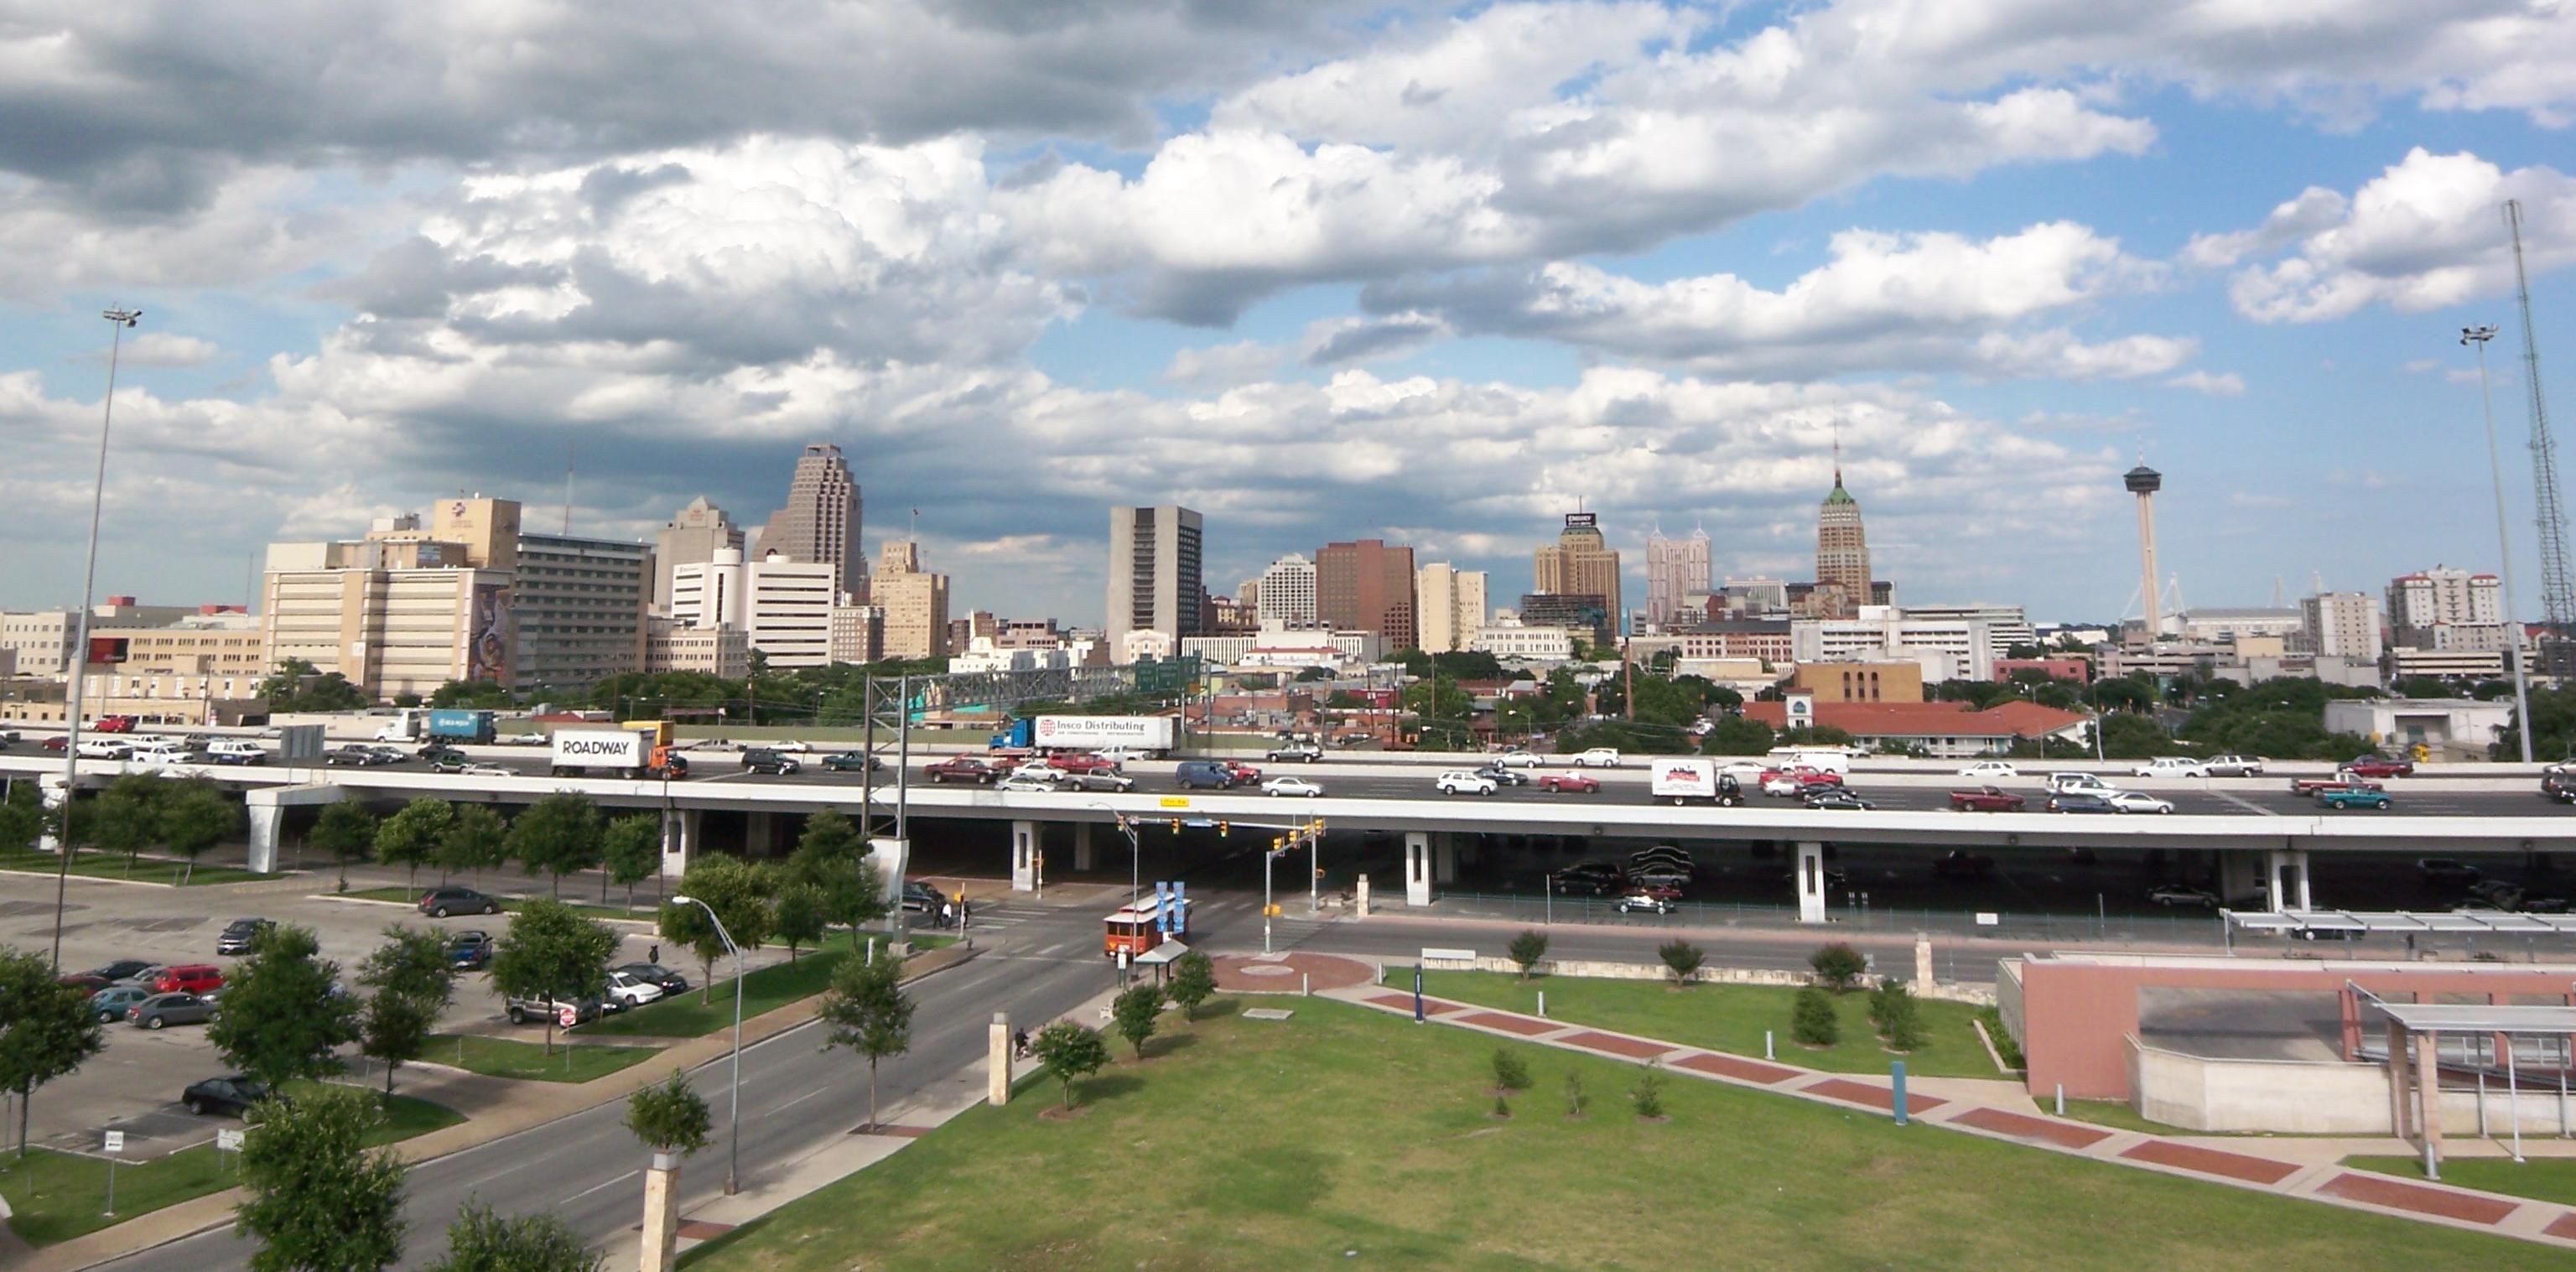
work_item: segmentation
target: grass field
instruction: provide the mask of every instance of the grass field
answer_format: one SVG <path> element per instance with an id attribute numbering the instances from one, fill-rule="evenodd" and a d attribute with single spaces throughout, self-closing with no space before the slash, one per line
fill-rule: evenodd
<path id="1" fill-rule="evenodd" d="M 2530 1158 L 2520 1165 L 2504 1158 L 2475 1158 L 2446 1158 L 2441 1165 L 2441 1182 L 2462 1187 L 2576 1206 L 2576 1158 Z M 2353 1156 L 2342 1159 L 2345 1166 L 2416 1180 L 2425 1179 L 2420 1158 L 2409 1156 Z"/>
<path id="2" fill-rule="evenodd" d="M 185 874 L 191 887 L 277 878 L 230 866 L 199 864 L 191 874 L 184 861 L 144 855 L 130 864 L 126 856 L 81 849 L 75 856 L 69 872 L 77 876 L 177 885 Z M 56 854 L 32 850 L 0 851 L 0 870 L 26 871 L 52 875 L 60 869 L 60 860 Z"/>
<path id="3" fill-rule="evenodd" d="M 652 1046 L 567 1045 L 565 1035 L 558 1032 L 554 1056 L 548 1057 L 542 1042 L 469 1035 L 436 1034 L 429 1041 L 421 1060 L 454 1065 L 475 1073 L 505 1078 L 579 1084 L 630 1067 L 659 1053 Z M 596 1033 L 595 1027 L 584 1027 L 579 1034 Z"/>
<path id="4" fill-rule="evenodd" d="M 1057 1088 L 1038 1080 L 1006 1108 L 977 1107 L 883 1163 L 831 1185 L 686 1257 L 697 1272 L 834 1272 L 895 1269 L 1625 1268 L 2039 1268 L 2216 1272 L 2246 1267 L 2374 1269 L 2564 1267 L 2564 1252 L 2109 1165 L 1697 1080 L 1666 1082 L 1667 1123 L 1640 1123 L 1623 1098 L 1639 1067 L 1523 1045 L 1537 1084 L 1498 1122 L 1486 1087 L 1495 1039 L 1322 1000 L 1297 1001 L 1287 1023 L 1244 1022 L 1223 999 L 1197 1026 L 1172 1023 L 1141 1064 L 1123 1060 L 1087 1084 L 1089 1112 L 1071 1120 L 1041 1118 Z M 1564 1116 L 1563 1082 L 1576 1072 L 1594 1101 L 1583 1121 Z"/>
<path id="5" fill-rule="evenodd" d="M 14 1154 L 0 1157 L 0 1194 L 11 1206 L 10 1229 L 32 1246 L 50 1245 L 173 1204 L 234 1186 L 238 1182 L 235 1157 L 205 1144 L 147 1162 L 122 1162 L 115 1167 L 115 1217 L 104 1215 L 109 1167 L 105 1159 L 40 1149 L 31 1150 L 23 1166 Z M 396 1094 L 387 1112 L 387 1120 L 368 1137 L 371 1144 L 389 1144 L 464 1121 L 463 1116 L 442 1106 Z M 288 1092 L 312 1084 L 295 1082 Z"/>
<path id="6" fill-rule="evenodd" d="M 1915 1076 L 2002 1077 L 1970 1026 L 1977 1010 L 1969 1005 L 1928 1000 L 1917 1003 L 1929 1038 L 1921 1049 L 1901 1056 L 1885 1050 L 1868 1023 L 1866 995 L 1854 992 L 1837 1000 L 1842 1040 L 1836 1047 L 1812 1051 L 1790 1041 L 1790 1013 L 1795 991 L 1783 987 L 1699 984 L 1675 991 L 1661 982 L 1539 976 L 1524 982 L 1507 973 L 1426 971 L 1424 984 L 1426 995 L 1534 1014 L 1538 992 L 1545 991 L 1550 1018 L 1748 1056 L 1762 1056 L 1765 1030 L 1775 1033 L 1776 1058 L 1801 1066 L 1834 1072 L 1883 1072 L 1899 1058 Z M 1387 984 L 1409 992 L 1410 971 L 1389 968 Z"/>

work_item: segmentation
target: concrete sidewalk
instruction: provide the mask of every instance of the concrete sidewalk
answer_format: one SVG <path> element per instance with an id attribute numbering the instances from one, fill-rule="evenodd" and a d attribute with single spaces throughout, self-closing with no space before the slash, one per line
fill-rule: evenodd
<path id="1" fill-rule="evenodd" d="M 1908 1082 L 1908 1121 L 2116 1164 L 2425 1222 L 2484 1232 L 2576 1251 L 2576 1207 L 2344 1168 L 2341 1159 L 2356 1153 L 2408 1155 L 2412 1146 L 2396 1138 L 2217 1137 L 2156 1135 L 2047 1116 L 2014 1084 L 1971 1079 L 1923 1079 Z M 1770 1091 L 1843 1109 L 1894 1115 L 1892 1083 L 1888 1076 L 1831 1073 L 1427 996 L 1422 1001 L 1425 1020 L 1508 1039 L 1616 1060 L 1655 1064 L 1675 1075 Z M 1409 1017 L 1416 1001 L 1409 992 L 1368 985 L 1318 994 Z M 2546 1142 L 2555 1156 L 2576 1156 L 2576 1143 L 2525 1137 L 2524 1153 L 2535 1157 Z"/>

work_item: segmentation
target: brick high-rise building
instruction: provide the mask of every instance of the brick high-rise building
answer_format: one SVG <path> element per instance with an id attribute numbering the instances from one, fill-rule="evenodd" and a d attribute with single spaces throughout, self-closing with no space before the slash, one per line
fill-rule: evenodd
<path id="1" fill-rule="evenodd" d="M 1621 554 L 1609 548 L 1598 526 L 1596 513 L 1580 512 L 1566 515 L 1558 541 L 1535 550 L 1533 594 L 1595 596 L 1607 613 L 1607 638 L 1616 639 L 1622 608 Z"/>
<path id="2" fill-rule="evenodd" d="M 865 595 L 868 568 L 861 548 L 862 496 L 838 445 L 814 444 L 805 447 L 792 476 L 787 503 L 768 519 L 756 548 L 760 557 L 781 556 L 791 561 L 827 563 L 834 567 L 833 591 Z"/>
<path id="3" fill-rule="evenodd" d="M 1822 503 L 1819 516 L 1816 579 L 1818 593 L 1833 589 L 1839 594 L 1822 597 L 1815 607 L 1820 617 L 1849 617 L 1861 606 L 1873 603 L 1871 563 L 1860 507 L 1845 487 L 1837 459 L 1833 487 Z"/>
<path id="4" fill-rule="evenodd" d="M 1388 651 L 1417 647 L 1418 633 L 1413 550 L 1408 546 L 1389 546 L 1376 538 L 1329 544 L 1319 551 L 1315 565 L 1317 621 L 1334 629 L 1378 632 Z"/>

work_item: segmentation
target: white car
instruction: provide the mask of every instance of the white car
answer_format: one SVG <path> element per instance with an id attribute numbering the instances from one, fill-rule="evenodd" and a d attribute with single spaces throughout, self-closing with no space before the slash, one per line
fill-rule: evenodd
<path id="1" fill-rule="evenodd" d="M 185 748 L 165 742 L 148 745 L 134 750 L 126 757 L 130 762 L 150 766 L 172 766 L 194 762 L 196 757 Z"/>
<path id="2" fill-rule="evenodd" d="M 1569 763 L 1576 767 L 1592 767 L 1615 768 L 1621 765 L 1621 752 L 1614 748 L 1592 748 L 1570 757 Z"/>
<path id="3" fill-rule="evenodd" d="M 1764 773 L 1770 771 L 1769 766 L 1759 761 L 1749 760 L 1733 760 L 1718 766 L 1715 773 L 1719 776 L 1730 776 L 1736 778 L 1739 783 L 1759 778 Z"/>
<path id="4" fill-rule="evenodd" d="M 2260 758 L 2228 754 L 2211 757 L 2206 763 L 2208 774 L 2214 777 L 2259 777 L 2264 773 L 2263 763 Z"/>
<path id="5" fill-rule="evenodd" d="M 1988 760 L 1973 763 L 1959 770 L 1957 775 L 1962 778 L 1983 781 L 1990 781 L 2019 778 L 2016 767 L 2008 762 Z"/>
<path id="6" fill-rule="evenodd" d="M 766 744 L 765 748 L 779 753 L 800 755 L 809 753 L 812 749 L 808 743 L 796 740 L 785 740 Z"/>
<path id="7" fill-rule="evenodd" d="M 664 995 L 659 986 L 645 982 L 624 971 L 610 971 L 608 975 L 606 994 L 609 999 L 629 1009 L 654 1002 Z"/>
<path id="8" fill-rule="evenodd" d="M 1067 770 L 1058 768 L 1044 760 L 1032 760 L 1019 765 L 1013 771 L 1012 775 L 1052 784 L 1065 784 L 1075 776 Z"/>
<path id="9" fill-rule="evenodd" d="M 2081 792 L 2107 796 L 2118 792 L 2115 788 L 2093 773 L 2081 771 L 2049 773 L 2046 783 L 2048 791 L 2052 794 L 2060 794 Z"/>
<path id="10" fill-rule="evenodd" d="M 1303 778 L 1291 776 L 1283 776 L 1269 779 L 1261 783 L 1261 788 L 1266 795 L 1277 797 L 1319 797 L 1324 793 L 1321 785 Z"/>
<path id="11" fill-rule="evenodd" d="M 1439 775 L 1435 780 L 1435 786 L 1443 795 L 1471 794 L 1489 796 L 1496 793 L 1498 786 L 1493 780 L 1468 771 L 1454 770 Z"/>
<path id="12" fill-rule="evenodd" d="M 1810 780 L 1810 775 L 1795 773 L 1781 773 L 1764 782 L 1760 788 L 1765 795 L 1784 797 L 1801 795 Z"/>
<path id="13" fill-rule="evenodd" d="M 524 733 L 501 735 L 495 739 L 495 745 L 528 746 L 545 746 L 550 744 L 550 736 L 542 732 L 526 732 Z"/>
<path id="14" fill-rule="evenodd" d="M 2141 792 L 2116 792 L 2104 797 L 2117 813 L 2171 814 L 2175 806 L 2169 801 Z"/>
<path id="15" fill-rule="evenodd" d="M 485 777 L 505 777 L 518 775 L 516 771 L 500 765 L 489 763 L 467 763 L 458 770 L 458 775 Z"/>
<path id="16" fill-rule="evenodd" d="M 374 732 L 369 740 L 379 742 L 400 742 L 413 740 L 412 734 L 406 726 L 397 722 L 384 725 Z"/>
<path id="17" fill-rule="evenodd" d="M 76 753 L 79 758 L 123 760 L 134 752 L 130 744 L 112 739 L 100 738 L 84 738 L 77 744 Z"/>
<path id="18" fill-rule="evenodd" d="M 2189 757 L 2165 756 L 2155 758 L 2135 768 L 2134 775 L 2141 777 L 2207 778 L 2211 775 L 2208 766 L 2200 760 Z"/>
<path id="19" fill-rule="evenodd" d="M 1541 757 L 1524 749 L 1513 749 L 1501 753 L 1493 758 L 1493 762 L 1508 767 L 1538 767 L 1542 762 Z"/>
<path id="20" fill-rule="evenodd" d="M 1095 757 L 1107 761 L 1122 768 L 1126 762 L 1149 760 L 1154 757 L 1148 752 L 1134 748 L 1118 747 L 1100 749 L 1093 753 Z"/>
<path id="21" fill-rule="evenodd" d="M 1053 782 L 1024 772 L 1014 772 L 1001 780 L 994 788 L 998 793 L 1054 793 L 1059 789 Z"/>

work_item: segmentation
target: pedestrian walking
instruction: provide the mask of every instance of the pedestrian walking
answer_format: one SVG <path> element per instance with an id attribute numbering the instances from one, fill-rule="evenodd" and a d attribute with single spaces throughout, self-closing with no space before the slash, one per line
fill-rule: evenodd
<path id="1" fill-rule="evenodd" d="M 659 947 L 657 942 L 650 945 L 648 952 L 648 962 L 658 964 L 659 958 Z"/>

